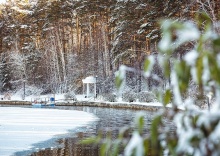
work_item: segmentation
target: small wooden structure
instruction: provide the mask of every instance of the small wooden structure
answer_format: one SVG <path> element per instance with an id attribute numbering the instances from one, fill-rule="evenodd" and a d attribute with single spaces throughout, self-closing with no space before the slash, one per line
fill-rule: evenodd
<path id="1" fill-rule="evenodd" d="M 96 97 L 97 91 L 96 93 L 96 89 L 97 77 L 91 76 L 87 77 L 86 78 L 82 80 L 83 84 L 83 94 L 84 94 L 86 98 L 90 97 L 94 96 L 92 97 Z M 84 90 L 85 86 L 84 84 L 86 84 L 86 94 L 85 92 L 85 88 Z"/>

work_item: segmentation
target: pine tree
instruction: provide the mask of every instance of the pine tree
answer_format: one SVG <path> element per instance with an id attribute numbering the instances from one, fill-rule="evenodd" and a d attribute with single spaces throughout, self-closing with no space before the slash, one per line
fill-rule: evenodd
<path id="1" fill-rule="evenodd" d="M 1 89 L 3 92 L 8 91 L 12 89 L 12 86 L 10 80 L 11 82 L 10 71 L 10 70 L 7 63 L 6 58 L 7 57 L 2 57 L 1 62 L 0 68 L 1 74 L 1 85 L 2 83 Z"/>

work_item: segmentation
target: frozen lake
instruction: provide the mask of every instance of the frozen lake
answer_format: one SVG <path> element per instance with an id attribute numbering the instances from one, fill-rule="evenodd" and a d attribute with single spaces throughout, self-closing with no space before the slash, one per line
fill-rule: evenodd
<path id="1" fill-rule="evenodd" d="M 85 126 L 90 123 L 99 119 L 95 115 L 85 112 L 73 110 L 44 109 L 40 108 L 30 108 L 8 107 L 0 107 L 0 156 L 7 156 L 12 155 L 16 152 L 33 148 L 33 144 L 44 141 L 62 134 L 68 133 L 68 130 L 75 129 L 75 128 Z"/>

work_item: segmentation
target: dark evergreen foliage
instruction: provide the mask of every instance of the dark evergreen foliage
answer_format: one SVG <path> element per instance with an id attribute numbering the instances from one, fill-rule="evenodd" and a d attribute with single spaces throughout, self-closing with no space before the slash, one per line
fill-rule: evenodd
<path id="1" fill-rule="evenodd" d="M 2 85 L 1 90 L 4 92 L 8 91 L 12 89 L 12 86 L 10 80 L 11 82 L 10 69 L 8 67 L 7 60 L 6 62 L 6 57 L 3 57 L 1 61 L 0 70 L 1 74 L 0 72 L 1 77 L 0 75 Z"/>

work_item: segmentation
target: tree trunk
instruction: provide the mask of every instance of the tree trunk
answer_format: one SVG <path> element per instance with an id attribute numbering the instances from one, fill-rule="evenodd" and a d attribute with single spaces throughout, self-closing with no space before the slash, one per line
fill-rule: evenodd
<path id="1" fill-rule="evenodd" d="M 78 56 L 81 52 L 81 29 L 79 23 L 79 19 L 77 15 L 76 20 L 76 24 L 77 38 L 77 54 Z"/>

